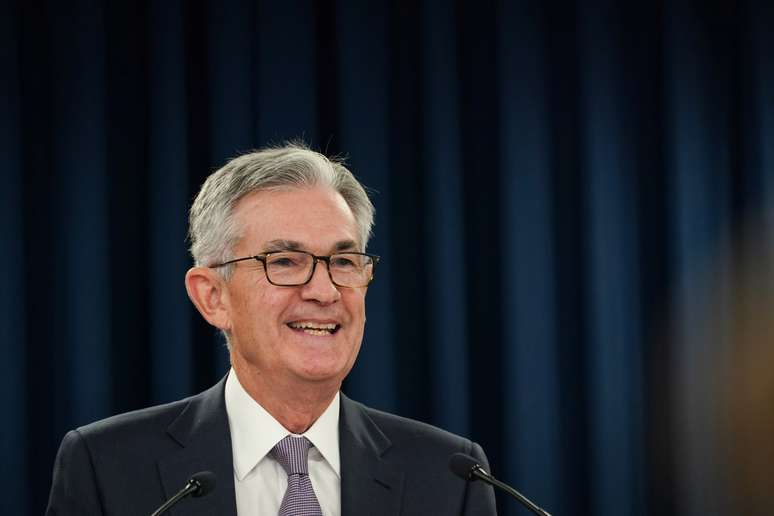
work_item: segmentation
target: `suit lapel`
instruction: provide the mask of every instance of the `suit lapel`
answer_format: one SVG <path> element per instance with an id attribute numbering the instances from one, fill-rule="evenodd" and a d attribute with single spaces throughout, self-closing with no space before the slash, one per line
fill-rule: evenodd
<path id="1" fill-rule="evenodd" d="M 366 413 L 363 406 L 341 394 L 340 431 L 341 481 L 341 516 L 355 516 L 366 514 L 373 516 L 397 516 L 400 512 L 403 484 L 403 473 L 382 460 L 382 456 L 393 444 Z"/>
<path id="2" fill-rule="evenodd" d="M 222 516 L 237 516 L 234 485 L 232 449 L 224 396 L 225 378 L 212 388 L 192 398 L 185 408 L 169 426 L 167 432 L 181 447 L 177 452 L 158 461 L 159 472 L 167 499 L 179 491 L 194 473 L 205 470 L 212 471 L 216 477 L 216 486 L 213 492 L 201 498 L 183 500 L 170 511 L 171 515 L 209 516 L 215 514 Z M 340 435 L 341 479 L 341 516 L 358 516 L 364 514 L 375 516 L 396 516 L 400 513 L 403 485 L 403 473 L 383 460 L 383 456 L 392 445 L 390 441 L 367 414 L 365 408 L 342 394 L 339 429 Z"/>
<path id="3" fill-rule="evenodd" d="M 212 471 L 216 477 L 216 485 L 214 491 L 201 498 L 188 498 L 178 503 L 170 514 L 198 516 L 214 515 L 236 516 L 236 507 L 233 472 L 232 449 L 224 396 L 225 378 L 212 388 L 192 398 L 185 408 L 167 429 L 168 435 L 182 446 L 179 451 L 158 461 L 159 471 L 167 498 L 171 497 L 182 488 L 194 473 L 205 470 Z"/>

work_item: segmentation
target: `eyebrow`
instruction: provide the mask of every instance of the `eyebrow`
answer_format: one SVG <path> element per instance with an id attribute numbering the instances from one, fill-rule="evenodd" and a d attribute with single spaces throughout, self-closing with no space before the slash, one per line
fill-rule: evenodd
<path id="1" fill-rule="evenodd" d="M 299 242 L 290 240 L 278 239 L 276 240 L 272 240 L 266 243 L 264 253 L 283 251 L 305 251 L 304 245 Z M 332 249 L 336 252 L 356 250 L 358 245 L 352 240 L 343 240 L 335 243 Z"/>
<path id="2" fill-rule="evenodd" d="M 279 240 L 272 240 L 266 243 L 264 252 L 291 251 L 301 250 L 302 245 L 298 242 L 287 240 L 277 239 Z"/>

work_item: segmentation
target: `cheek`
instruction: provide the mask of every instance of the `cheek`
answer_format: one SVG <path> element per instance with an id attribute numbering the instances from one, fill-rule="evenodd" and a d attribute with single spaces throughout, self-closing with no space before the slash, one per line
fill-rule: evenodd
<path id="1" fill-rule="evenodd" d="M 348 311 L 352 319 L 353 326 L 361 333 L 362 333 L 365 322 L 365 292 L 355 292 L 351 292 L 351 296 L 347 297 L 346 302 Z"/>
<path id="2" fill-rule="evenodd" d="M 233 320 L 237 330 L 265 333 L 276 325 L 282 305 L 282 296 L 278 296 L 258 287 L 243 290 L 233 298 Z M 249 335 L 246 337 L 254 337 Z"/>

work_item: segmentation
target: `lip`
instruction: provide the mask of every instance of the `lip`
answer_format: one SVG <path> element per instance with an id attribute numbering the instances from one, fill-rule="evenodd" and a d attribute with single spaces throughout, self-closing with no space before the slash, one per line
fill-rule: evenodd
<path id="1" fill-rule="evenodd" d="M 284 322 L 286 325 L 290 324 L 303 322 L 307 322 L 320 325 L 331 324 L 335 324 L 341 327 L 341 321 L 334 319 L 322 319 L 312 318 L 298 317 L 296 318 L 290 319 Z"/>

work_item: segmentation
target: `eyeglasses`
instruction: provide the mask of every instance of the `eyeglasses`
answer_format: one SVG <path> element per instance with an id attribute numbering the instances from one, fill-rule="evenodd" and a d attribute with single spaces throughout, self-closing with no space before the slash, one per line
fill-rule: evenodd
<path id="1" fill-rule="evenodd" d="M 281 251 L 240 258 L 210 266 L 216 268 L 239 262 L 250 260 L 255 260 L 263 264 L 263 268 L 268 282 L 276 286 L 299 286 L 307 284 L 313 276 L 318 262 L 322 261 L 326 263 L 330 280 L 335 286 L 350 288 L 365 287 L 372 281 L 375 266 L 380 256 L 356 252 L 339 253 L 328 256 L 319 256 L 303 251 Z"/>

